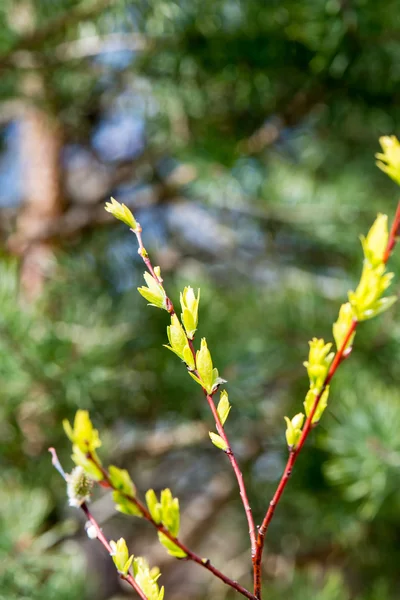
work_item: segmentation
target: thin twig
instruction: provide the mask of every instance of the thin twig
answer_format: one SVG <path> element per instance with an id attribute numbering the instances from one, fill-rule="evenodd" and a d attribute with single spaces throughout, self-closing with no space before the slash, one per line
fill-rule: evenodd
<path id="1" fill-rule="evenodd" d="M 101 528 L 89 509 L 86 502 L 83 502 L 80 507 L 84 513 L 88 521 L 95 530 L 96 532 L 96 537 L 111 556 L 113 551 L 109 542 L 103 533 Z M 120 573 L 120 578 L 128 582 L 134 590 L 135 590 L 142 600 L 149 600 L 134 578 L 131 574 L 124 575 Z M 60 463 L 55 449 L 52 447 L 48 449 L 52 456 L 52 464 L 61 475 L 66 482 L 67 480 L 67 476 Z"/>
<path id="2" fill-rule="evenodd" d="M 243 476 L 217 411 L 211 394 L 203 387 L 203 391 L 206 397 L 216 423 L 216 427 L 219 434 L 223 439 L 227 447 L 225 451 L 231 464 L 238 483 L 240 495 L 248 523 L 252 557 L 254 559 L 256 548 L 256 530 L 251 508 L 247 494 Z M 137 228 L 130 230 L 135 234 L 138 241 L 139 248 L 138 253 L 142 258 L 148 270 L 158 283 L 164 288 L 163 281 L 155 272 L 147 252 L 143 244 L 141 233 L 142 229 L 139 223 L 137 223 Z M 172 315 L 176 313 L 171 299 L 166 295 L 167 310 Z M 196 354 L 192 340 L 187 337 L 185 332 L 187 341 L 192 353 L 195 365 L 196 365 Z M 192 371 L 201 381 L 201 378 L 196 368 Z"/>
<path id="3" fill-rule="evenodd" d="M 161 533 L 165 536 L 186 554 L 186 559 L 192 561 L 205 568 L 222 581 L 250 600 L 256 600 L 255 596 L 236 581 L 232 580 L 212 565 L 209 559 L 202 558 L 192 551 L 176 537 L 171 534 L 165 526 L 155 521 L 144 504 L 136 497 L 123 493 L 114 486 L 108 473 L 90 452 L 87 457 L 103 473 L 103 479 L 100 483 L 104 486 L 104 484 L 111 489 L 118 492 L 138 509 L 145 520 L 146 520 Z"/>
<path id="4" fill-rule="evenodd" d="M 265 542 L 265 536 L 269 525 L 273 517 L 276 507 L 279 502 L 291 475 L 296 460 L 304 445 L 313 426 L 312 421 L 318 406 L 320 400 L 323 394 L 333 377 L 342 361 L 349 356 L 351 352 L 351 348 L 347 348 L 348 343 L 356 329 L 358 321 L 353 319 L 343 341 L 342 345 L 335 355 L 327 375 L 320 391 L 316 397 L 311 411 L 306 421 L 299 441 L 295 449 L 291 450 L 283 473 L 277 488 L 266 513 L 262 524 L 259 529 L 256 546 L 256 551 L 253 563 L 254 583 L 254 594 L 258 600 L 261 600 L 261 563 L 263 550 Z M 388 242 L 384 256 L 383 262 L 386 263 L 395 245 L 400 232 L 400 203 L 399 201 L 391 229 Z"/>

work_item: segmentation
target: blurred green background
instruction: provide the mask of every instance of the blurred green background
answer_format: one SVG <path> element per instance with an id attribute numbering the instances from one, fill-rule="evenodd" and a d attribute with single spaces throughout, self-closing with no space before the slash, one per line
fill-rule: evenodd
<path id="1" fill-rule="evenodd" d="M 400 14 L 396 0 L 201 0 L 2 0 L 0 4 L 0 282 L 0 600 L 116 600 L 130 594 L 121 584 L 101 546 L 86 538 L 80 512 L 67 507 L 64 484 L 51 465 L 47 447 L 54 444 L 66 469 L 71 470 L 70 449 L 60 423 L 81 408 L 88 409 L 103 438 L 102 458 L 129 470 L 140 492 L 168 487 L 181 499 L 183 540 L 245 586 L 252 585 L 246 521 L 227 459 L 208 442 L 212 421 L 203 397 L 176 358 L 164 349 L 167 314 L 148 307 L 135 289 L 142 283 L 143 264 L 136 254 L 136 238 L 102 209 L 111 194 L 129 206 L 144 228 L 144 243 L 162 269 L 167 290 L 175 302 L 184 284 L 201 288 L 199 336 L 206 335 L 214 362 L 227 382 L 232 408 L 228 430 L 247 482 L 256 521 L 260 523 L 286 460 L 283 415 L 300 412 L 308 383 L 303 365 L 311 336 L 331 338 L 331 326 L 348 289 L 356 285 L 361 267 L 360 233 L 366 233 L 377 212 L 395 213 L 397 187 L 373 165 L 379 135 L 400 133 Z M 329 411 L 310 438 L 271 526 L 264 563 L 265 597 L 274 600 L 395 600 L 400 594 L 400 471 L 399 314 L 397 307 L 359 329 L 352 359 L 342 366 L 331 390 Z M 109 496 L 97 490 L 91 507 L 109 538 L 127 537 L 132 552 L 160 566 L 167 599 L 233 598 L 235 594 L 196 566 L 167 557 L 149 526 L 115 513 Z M 400 270 L 399 252 L 390 262 L 396 275 Z"/>

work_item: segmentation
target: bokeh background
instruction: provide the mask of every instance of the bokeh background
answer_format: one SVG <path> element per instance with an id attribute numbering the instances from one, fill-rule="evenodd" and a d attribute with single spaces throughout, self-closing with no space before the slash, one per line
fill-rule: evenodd
<path id="1" fill-rule="evenodd" d="M 283 415 L 299 413 L 308 385 L 303 365 L 311 336 L 330 338 L 338 308 L 359 277 L 362 256 L 358 235 L 368 230 L 378 210 L 393 215 L 399 191 L 373 164 L 379 135 L 400 133 L 400 15 L 397 1 L 339 0 L 2 0 L 0 4 L 0 377 L 0 600 L 119 600 L 127 595 L 102 548 L 86 538 L 80 512 L 67 507 L 63 482 L 51 466 L 47 448 L 54 444 L 66 469 L 71 469 L 70 448 L 60 425 L 79 408 L 88 409 L 103 438 L 102 458 L 129 470 L 140 492 L 170 486 L 182 506 L 182 539 L 244 585 L 251 583 L 246 523 L 227 459 L 207 439 L 213 423 L 203 397 L 177 359 L 164 349 L 167 314 L 147 306 L 135 289 L 142 283 L 143 266 L 136 252 L 136 238 L 102 209 L 111 194 L 131 208 L 143 227 L 145 244 L 163 273 L 167 289 L 174 300 L 184 285 L 201 286 L 200 335 L 206 335 L 216 364 L 227 381 L 232 408 L 228 431 L 246 478 L 257 524 L 261 520 L 286 460 Z M 275 600 L 395 600 L 400 594 L 400 340 L 399 313 L 397 307 L 360 328 L 351 360 L 343 365 L 332 387 L 329 411 L 308 442 L 271 527 L 264 565 L 265 597 Z M 109 538 L 127 537 L 132 551 L 161 566 L 167 599 L 234 598 L 230 590 L 197 567 L 168 557 L 151 529 L 137 519 L 115 514 L 109 495 L 97 491 L 91 507 Z M 400 258 L 394 255 L 390 265 L 399 274 Z"/>

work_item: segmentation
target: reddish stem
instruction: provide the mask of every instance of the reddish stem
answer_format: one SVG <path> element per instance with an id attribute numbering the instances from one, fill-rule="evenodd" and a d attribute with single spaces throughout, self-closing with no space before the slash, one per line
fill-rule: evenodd
<path id="1" fill-rule="evenodd" d="M 252 557 L 254 559 L 256 548 L 256 530 L 253 517 L 252 512 L 248 498 L 243 476 L 224 429 L 216 409 L 212 396 L 203 388 L 205 394 L 209 405 L 213 414 L 216 423 L 216 427 L 219 434 L 225 442 L 227 447 L 226 453 L 230 461 L 238 483 L 240 495 L 245 511 L 246 516 L 248 523 Z M 163 286 L 163 280 L 156 275 L 150 259 L 144 247 L 141 234 L 142 230 L 138 222 L 136 230 L 132 230 L 135 234 L 137 238 L 139 247 L 139 255 L 142 256 L 144 262 L 149 271 L 159 284 Z M 194 359 L 196 365 L 196 354 L 192 340 L 185 334 Z M 172 302 L 168 296 L 166 296 L 168 311 L 171 315 L 175 313 L 174 307 Z M 200 380 L 202 379 L 195 368 L 194 373 Z"/>
<path id="2" fill-rule="evenodd" d="M 295 449 L 291 450 L 282 476 L 280 480 L 276 491 L 270 504 L 258 533 L 256 552 L 254 562 L 254 594 L 259 600 L 261 597 L 261 563 L 266 533 L 269 525 L 273 517 L 276 507 L 279 502 L 291 475 L 293 467 L 300 452 L 313 426 L 312 421 L 323 393 L 328 385 L 342 360 L 349 341 L 356 329 L 358 321 L 353 320 L 347 332 L 341 347 L 335 355 L 328 373 L 320 391 L 316 397 L 312 408 L 305 423 L 300 439 Z M 346 356 L 350 356 L 348 352 Z"/>
<path id="3" fill-rule="evenodd" d="M 113 551 L 107 539 L 104 535 L 99 525 L 89 509 L 85 501 L 80 507 L 86 516 L 87 520 L 89 521 L 96 531 L 96 537 L 111 556 Z M 125 575 L 120 574 L 121 579 L 127 581 L 143 600 L 148 600 L 147 596 L 144 593 L 131 574 Z M 58 471 L 66 482 L 67 477 L 60 463 L 55 448 L 50 448 L 48 449 L 52 456 L 52 461 L 53 465 Z"/>
<path id="4" fill-rule="evenodd" d="M 313 426 L 312 421 L 323 393 L 333 377 L 340 363 L 350 355 L 351 351 L 351 347 L 347 348 L 348 343 L 356 329 L 358 321 L 353 319 L 341 347 L 335 355 L 322 387 L 315 399 L 314 404 L 305 424 L 299 441 L 295 449 L 291 450 L 282 476 L 272 500 L 270 504 L 258 533 L 255 558 L 253 562 L 254 584 L 254 593 L 258 600 L 261 600 L 261 563 L 266 533 L 269 525 L 273 517 L 276 507 L 279 502 L 287 484 L 298 456 L 302 449 Z M 384 255 L 383 262 L 386 263 L 400 235 L 400 203 L 399 201 L 390 232 L 387 246 Z"/>
<path id="5" fill-rule="evenodd" d="M 225 451 L 229 459 L 236 477 L 239 488 L 240 495 L 245 511 L 249 528 L 249 533 L 251 544 L 251 549 L 252 559 L 254 559 L 256 548 L 256 530 L 251 507 L 248 498 L 243 476 L 224 429 L 215 406 L 212 396 L 204 390 L 207 400 L 213 415 L 218 433 L 224 441 L 227 447 Z"/>
<path id="6" fill-rule="evenodd" d="M 158 531 L 162 533 L 186 554 L 188 559 L 198 564 L 206 569 L 226 584 L 250 600 L 256 600 L 255 596 L 236 581 L 232 580 L 212 565 L 210 561 L 199 556 L 192 551 L 177 538 L 172 535 L 163 525 L 155 522 L 145 505 L 136 497 L 126 494 L 122 494 L 125 498 L 137 507 L 141 513 L 143 518 L 153 525 Z M 113 490 L 121 492 L 114 487 L 106 469 L 103 468 L 91 454 L 86 455 L 96 466 L 102 472 L 106 485 Z"/>

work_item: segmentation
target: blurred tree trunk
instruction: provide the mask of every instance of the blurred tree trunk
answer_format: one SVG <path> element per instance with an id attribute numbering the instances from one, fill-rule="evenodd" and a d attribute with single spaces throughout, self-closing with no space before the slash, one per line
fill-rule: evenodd
<path id="1" fill-rule="evenodd" d="M 36 63 L 36 59 L 32 56 L 32 70 L 21 76 L 21 91 L 26 100 L 26 105 L 21 118 L 21 150 L 23 170 L 24 201 L 16 223 L 16 230 L 10 241 L 10 249 L 21 258 L 21 291 L 24 300 L 31 301 L 41 294 L 46 277 L 53 263 L 53 251 L 56 240 L 49 240 L 45 234 L 51 225 L 64 212 L 61 155 L 63 143 L 63 133 L 60 125 L 51 110 L 51 94 L 46 87 L 45 75 Z M 10 17 L 10 23 L 20 35 L 35 28 L 35 16 L 34 3 L 23 1 L 16 3 L 14 12 Z"/>

